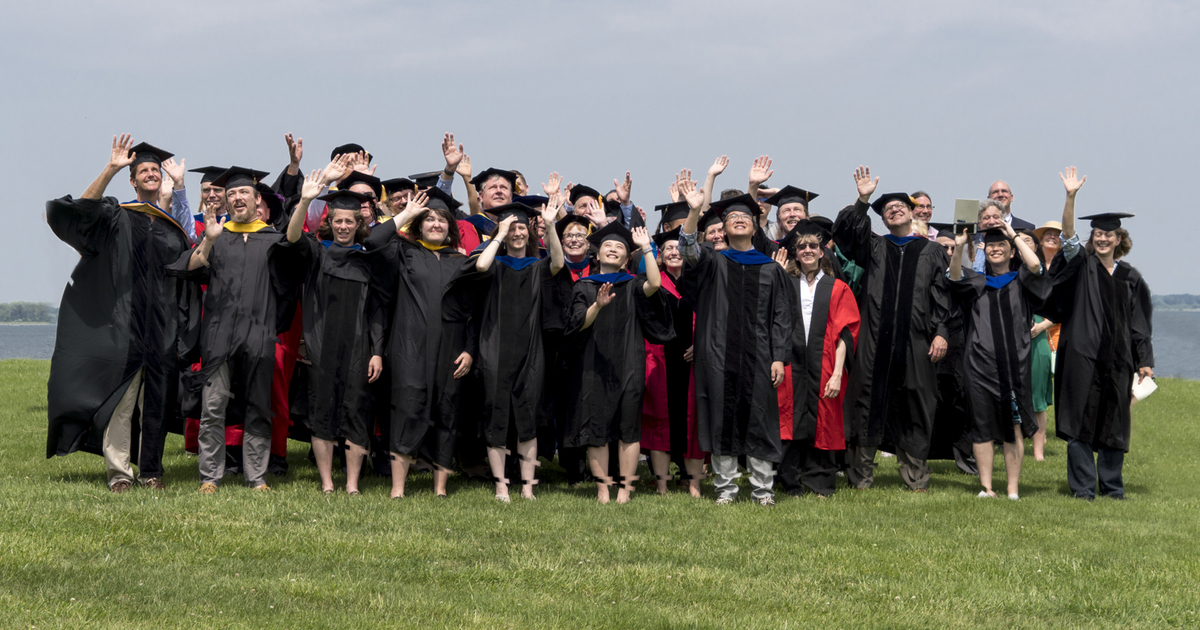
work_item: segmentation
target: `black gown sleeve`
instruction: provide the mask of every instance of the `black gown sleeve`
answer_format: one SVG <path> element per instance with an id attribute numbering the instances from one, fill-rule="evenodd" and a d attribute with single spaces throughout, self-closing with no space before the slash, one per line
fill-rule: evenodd
<path id="1" fill-rule="evenodd" d="M 852 207 L 842 210 L 838 215 L 833 227 L 833 240 L 836 245 L 846 257 L 864 269 L 870 265 L 871 247 L 874 235 L 869 214 L 869 205 L 859 200 Z"/>
<path id="2" fill-rule="evenodd" d="M 774 263 L 765 263 L 771 265 L 774 276 L 774 288 L 772 321 L 769 322 L 770 328 L 771 360 L 789 365 L 791 361 L 793 352 L 792 337 L 798 311 L 798 299 L 793 284 L 785 271 L 778 265 Z"/>
<path id="3" fill-rule="evenodd" d="M 961 310 L 954 309 L 949 295 L 948 280 L 943 270 L 949 266 L 949 258 L 939 246 L 934 251 L 937 266 L 931 291 L 931 322 L 933 326 L 935 336 L 939 336 L 948 343 L 952 330 L 961 327 L 961 322 L 954 321 L 956 317 L 961 317 Z"/>
<path id="4" fill-rule="evenodd" d="M 46 205 L 46 219 L 51 229 L 58 238 L 73 248 L 82 256 L 92 256 L 102 249 L 109 235 L 109 230 L 103 229 L 113 221 L 115 213 L 120 211 L 119 201 L 112 197 L 105 197 L 99 200 L 86 199 L 82 198 L 77 200 L 68 195 L 61 198 L 49 201 Z"/>
<path id="5" fill-rule="evenodd" d="M 1131 269 L 1129 281 L 1131 297 L 1131 333 L 1134 367 L 1154 367 L 1154 359 L 1152 343 L 1152 313 L 1153 309 L 1151 293 L 1144 279 L 1137 270 Z"/>
<path id="6" fill-rule="evenodd" d="M 675 339 L 676 335 L 672 313 L 665 297 L 665 289 L 661 288 L 648 298 L 643 287 L 646 280 L 645 274 L 641 274 L 635 279 L 631 281 L 634 302 L 639 322 L 645 339 L 654 344 L 665 344 Z"/>

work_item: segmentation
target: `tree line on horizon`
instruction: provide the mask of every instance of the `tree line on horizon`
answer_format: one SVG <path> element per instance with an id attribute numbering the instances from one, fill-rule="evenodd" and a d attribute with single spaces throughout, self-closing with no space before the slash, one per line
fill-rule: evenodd
<path id="1" fill-rule="evenodd" d="M 0 322 L 5 323 L 52 323 L 56 321 L 59 308 L 49 303 L 13 302 L 8 303 L 0 303 Z"/>

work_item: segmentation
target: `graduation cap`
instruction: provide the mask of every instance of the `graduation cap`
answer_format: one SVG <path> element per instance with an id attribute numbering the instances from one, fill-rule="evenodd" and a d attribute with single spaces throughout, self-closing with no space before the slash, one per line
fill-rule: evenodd
<path id="1" fill-rule="evenodd" d="M 482 190 L 484 183 L 494 176 L 499 176 L 508 181 L 510 185 L 510 189 L 515 190 L 515 186 L 517 175 L 511 171 L 493 168 L 488 168 L 470 180 L 470 182 L 478 190 Z"/>
<path id="2" fill-rule="evenodd" d="M 822 227 L 829 235 L 831 238 L 833 226 L 833 221 L 823 216 L 817 215 L 810 215 L 808 220 Z"/>
<path id="3" fill-rule="evenodd" d="M 134 154 L 133 161 L 130 166 L 133 171 L 140 163 L 151 162 L 160 166 L 162 162 L 174 156 L 174 154 L 158 148 L 145 142 L 141 142 L 129 150 Z"/>
<path id="4" fill-rule="evenodd" d="M 555 227 L 561 241 L 567 228 L 572 224 L 578 224 L 586 228 L 586 234 L 591 235 L 595 229 L 594 223 L 587 217 L 580 214 L 568 213 L 565 217 L 557 221 Z"/>
<path id="5" fill-rule="evenodd" d="M 514 202 L 489 209 L 491 212 L 497 216 L 497 224 L 510 216 L 516 216 L 519 223 L 527 223 L 530 216 L 538 214 L 536 210 L 522 203 Z"/>
<path id="6" fill-rule="evenodd" d="M 369 186 L 377 198 L 381 196 L 383 189 L 381 181 L 377 178 L 361 171 L 354 170 L 337 184 L 338 189 L 343 189 L 347 190 L 353 185 L 357 183 L 363 183 Z"/>
<path id="7" fill-rule="evenodd" d="M 390 194 L 408 190 L 410 191 L 417 188 L 417 183 L 411 179 L 400 177 L 381 181 L 380 183 L 383 189 Z"/>
<path id="8" fill-rule="evenodd" d="M 443 209 L 452 212 L 458 209 L 463 204 L 437 187 L 432 187 L 424 191 L 428 198 L 425 207 L 432 209 Z"/>
<path id="9" fill-rule="evenodd" d="M 331 153 L 331 160 L 335 159 L 340 155 L 351 153 L 365 153 L 369 164 L 373 157 L 370 153 L 366 151 L 364 147 L 356 143 L 349 143 L 335 147 Z"/>
<path id="10" fill-rule="evenodd" d="M 1002 227 L 993 227 L 980 231 L 983 243 L 1004 242 L 1012 243 L 1011 239 L 1007 236 Z"/>
<path id="11" fill-rule="evenodd" d="M 656 246 L 661 251 L 667 241 L 677 241 L 681 232 L 680 226 L 673 229 L 653 235 L 652 238 Z"/>
<path id="12" fill-rule="evenodd" d="M 248 186 L 254 187 L 257 183 L 265 178 L 270 173 L 237 166 L 232 166 L 217 177 L 211 182 L 215 186 L 222 187 L 227 189 Z"/>
<path id="13" fill-rule="evenodd" d="M 882 216 L 884 207 L 889 203 L 893 201 L 902 201 L 912 210 L 915 206 L 911 198 L 907 193 L 899 192 L 893 193 L 886 193 L 874 201 L 871 205 L 872 209 L 878 214 Z"/>
<path id="14" fill-rule="evenodd" d="M 820 195 L 789 185 L 787 185 L 770 197 L 765 200 L 767 203 L 778 207 L 788 203 L 802 203 L 807 210 L 810 201 Z"/>
<path id="15" fill-rule="evenodd" d="M 821 225 L 816 222 L 806 219 L 798 222 L 779 243 L 790 255 L 794 255 L 794 250 L 800 239 L 802 237 L 811 235 L 817 237 L 819 245 L 823 245 L 830 238 L 830 234 Z"/>
<path id="16" fill-rule="evenodd" d="M 634 250 L 632 234 L 628 228 L 618 222 L 610 222 L 609 224 L 591 234 L 588 239 L 594 246 L 599 247 L 604 241 L 614 240 L 618 241 L 625 245 L 627 253 Z"/>
<path id="17" fill-rule="evenodd" d="M 733 211 L 740 211 L 756 218 L 761 214 L 761 209 L 754 197 L 748 194 L 742 194 L 735 197 L 720 200 L 711 204 L 711 208 L 718 211 L 722 221 L 727 213 Z"/>
<path id="18" fill-rule="evenodd" d="M 226 167 L 210 166 L 188 170 L 188 172 L 198 173 L 202 173 L 201 184 L 213 182 L 216 178 L 227 170 Z"/>
<path id="19" fill-rule="evenodd" d="M 685 219 L 688 215 L 690 211 L 690 207 L 686 201 L 680 201 L 655 206 L 655 210 L 661 212 L 662 215 L 659 223 L 664 224 L 681 219 Z"/>
<path id="20" fill-rule="evenodd" d="M 1105 231 L 1113 231 L 1121 227 L 1121 219 L 1130 218 L 1136 216 L 1130 213 L 1112 212 L 1079 217 L 1082 220 L 1090 220 L 1092 229 L 1099 229 Z"/>
<path id="21" fill-rule="evenodd" d="M 260 181 L 255 184 L 256 189 L 268 207 L 269 211 L 268 223 L 273 223 L 276 218 L 280 217 L 284 210 L 284 198 L 268 185 Z"/>
<path id="22" fill-rule="evenodd" d="M 706 232 L 708 227 L 715 224 L 722 224 L 722 211 L 717 208 L 710 208 L 700 219 L 698 226 L 698 229 L 700 233 Z"/>
<path id="23" fill-rule="evenodd" d="M 576 205 L 578 200 L 583 197 L 592 197 L 597 199 L 601 204 L 603 201 L 603 195 L 598 191 L 588 186 L 576 184 L 572 187 L 569 194 L 569 199 L 572 206 Z"/>
<path id="24" fill-rule="evenodd" d="M 418 189 L 423 189 L 435 187 L 443 171 L 437 170 L 409 175 L 408 178 L 414 182 Z"/>
<path id="25" fill-rule="evenodd" d="M 549 197 L 536 195 L 530 195 L 526 196 L 513 196 L 513 202 L 518 203 L 522 203 L 532 208 L 537 209 L 544 205 L 548 204 L 550 200 Z"/>
<path id="26" fill-rule="evenodd" d="M 360 209 L 363 201 L 367 201 L 373 199 L 368 195 L 344 189 L 339 189 L 318 197 L 318 200 L 324 201 L 331 210 L 342 209 L 351 209 L 355 210 Z"/>

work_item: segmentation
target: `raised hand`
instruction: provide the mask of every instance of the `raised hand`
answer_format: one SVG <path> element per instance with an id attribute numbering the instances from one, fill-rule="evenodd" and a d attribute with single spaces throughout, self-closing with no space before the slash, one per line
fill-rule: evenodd
<path id="1" fill-rule="evenodd" d="M 768 180 L 774 172 L 771 168 L 772 161 L 768 155 L 763 155 L 754 160 L 749 176 L 749 183 L 753 186 L 760 186 Z"/>
<path id="2" fill-rule="evenodd" d="M 713 165 L 708 169 L 708 175 L 714 177 L 721 174 L 727 168 L 729 161 L 726 155 L 722 155 L 714 161 Z"/>
<path id="3" fill-rule="evenodd" d="M 495 240 L 503 240 L 507 235 L 512 225 L 517 219 L 516 215 L 511 215 L 500 221 L 497 233 Z"/>
<path id="4" fill-rule="evenodd" d="M 673 203 L 680 201 L 681 196 L 678 187 L 678 178 L 676 181 L 671 183 L 669 187 L 669 192 L 671 199 Z"/>
<path id="5" fill-rule="evenodd" d="M 366 152 L 358 152 L 354 154 L 354 159 L 353 170 L 365 173 L 372 176 L 379 164 L 369 165 L 369 159 Z"/>
<path id="6" fill-rule="evenodd" d="M 546 196 L 553 199 L 556 196 L 561 194 L 561 185 L 562 179 L 558 172 L 553 172 L 549 175 L 547 183 L 542 183 L 542 189 Z"/>
<path id="7" fill-rule="evenodd" d="M 293 140 L 293 136 L 290 132 L 285 134 L 285 139 L 288 149 L 290 161 L 290 165 L 298 167 L 301 161 L 303 154 L 302 138 Z"/>
<path id="8" fill-rule="evenodd" d="M 470 157 L 464 154 L 456 169 L 457 174 L 468 180 L 470 180 L 472 176 L 472 169 Z"/>
<path id="9" fill-rule="evenodd" d="M 446 164 L 445 172 L 455 171 L 464 156 L 463 145 L 459 143 L 456 147 L 453 133 L 445 133 L 442 144 L 442 148 Z"/>
<path id="10" fill-rule="evenodd" d="M 546 226 L 547 231 L 554 230 L 554 223 L 561 206 L 561 197 L 556 191 L 552 194 L 549 194 L 549 202 L 543 205 L 540 211 L 540 215 Z"/>
<path id="11" fill-rule="evenodd" d="M 696 183 L 690 180 L 679 182 L 679 188 L 680 192 L 689 205 L 692 210 L 698 210 L 704 204 L 704 196 L 696 187 Z"/>
<path id="12" fill-rule="evenodd" d="M 112 151 L 110 157 L 109 165 L 117 170 L 130 165 L 137 155 L 129 152 L 133 145 L 131 135 L 126 133 L 119 136 L 114 136 L 112 146 Z"/>
<path id="13" fill-rule="evenodd" d="M 403 213 L 411 213 L 411 216 L 415 216 L 416 213 L 424 209 L 429 197 L 425 191 L 421 191 L 409 199 L 404 209 Z"/>
<path id="14" fill-rule="evenodd" d="M 872 180 L 869 167 L 860 166 L 854 171 L 854 177 L 859 195 L 859 199 L 866 203 L 878 186 L 879 176 Z"/>
<path id="15" fill-rule="evenodd" d="M 605 283 L 598 291 L 595 303 L 599 309 L 608 305 L 613 300 L 612 289 L 613 285 L 610 283 Z"/>
<path id="16" fill-rule="evenodd" d="M 623 206 L 629 205 L 632 182 L 630 172 L 627 171 L 624 179 L 622 182 L 618 182 L 618 180 L 614 179 L 614 188 L 616 189 L 619 203 Z"/>
<path id="17" fill-rule="evenodd" d="M 324 185 L 324 181 L 321 171 L 314 170 L 303 180 L 301 191 L 301 197 L 310 202 L 319 196 Z"/>
<path id="18" fill-rule="evenodd" d="M 788 253 L 786 249 L 780 248 L 774 255 L 772 258 L 782 267 L 786 270 L 788 261 Z"/>
<path id="19" fill-rule="evenodd" d="M 218 221 L 216 210 L 218 206 L 215 204 L 206 209 L 204 219 L 205 224 L 204 235 L 204 240 L 212 241 L 216 239 L 221 233 L 223 229 L 224 219 Z"/>
<path id="20" fill-rule="evenodd" d="M 954 239 L 957 247 L 964 247 L 968 243 L 969 239 L 968 229 L 967 227 L 963 227 L 961 232 L 955 235 Z"/>
<path id="21" fill-rule="evenodd" d="M 1072 166 L 1066 168 L 1065 173 L 1060 173 L 1060 177 L 1069 196 L 1074 196 L 1086 181 L 1086 175 L 1081 180 L 1077 175 L 1077 168 Z"/>
<path id="22" fill-rule="evenodd" d="M 322 182 L 326 185 L 340 180 L 350 173 L 352 163 L 355 159 L 353 154 L 348 153 L 340 155 L 329 163 L 322 171 Z"/>
<path id="23" fill-rule="evenodd" d="M 184 179 L 186 174 L 185 159 L 181 159 L 177 164 L 172 157 L 162 162 L 161 166 L 164 173 L 172 179 L 173 183 L 173 187 L 177 189 L 183 189 Z"/>
<path id="24" fill-rule="evenodd" d="M 631 230 L 633 243 L 639 248 L 644 249 L 651 243 L 651 239 L 647 229 L 644 227 L 638 227 Z"/>

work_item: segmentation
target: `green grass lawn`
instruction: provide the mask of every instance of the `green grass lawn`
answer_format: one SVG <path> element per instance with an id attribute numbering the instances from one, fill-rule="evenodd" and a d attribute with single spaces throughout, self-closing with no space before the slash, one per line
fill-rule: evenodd
<path id="1" fill-rule="evenodd" d="M 903 488 L 893 459 L 883 460 L 870 491 L 843 490 L 830 500 L 783 497 L 773 510 L 745 501 L 722 507 L 678 493 L 663 498 L 642 490 L 629 505 L 597 505 L 591 488 L 572 490 L 557 482 L 554 466 L 543 466 L 539 501 L 497 504 L 489 487 L 452 478 L 449 500 L 435 501 L 427 473 L 410 478 L 407 500 L 388 500 L 389 481 L 366 478 L 363 497 L 321 496 L 305 444 L 292 442 L 291 471 L 270 494 L 255 494 L 230 478 L 217 495 L 197 496 L 196 459 L 184 456 L 180 436 L 170 436 L 165 456 L 167 492 L 137 489 L 120 496 L 107 492 L 102 459 L 87 453 L 45 460 L 47 361 L 0 361 L 0 575 L 0 628 L 422 628 L 445 627 L 500 628 L 861 628 L 1200 628 L 1200 428 L 1195 421 L 1200 382 L 1161 379 L 1159 393 L 1135 407 L 1133 448 L 1124 465 L 1128 500 L 1075 501 L 1066 490 L 1064 443 L 1052 438 L 1044 463 L 1026 459 L 1020 502 L 975 499 L 978 480 L 958 473 L 951 462 L 935 462 L 930 494 L 916 495 Z M 1004 487 L 1001 457 L 997 457 L 997 490 Z"/>

